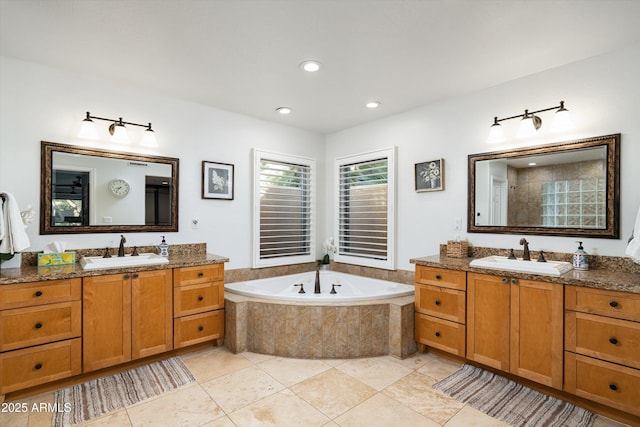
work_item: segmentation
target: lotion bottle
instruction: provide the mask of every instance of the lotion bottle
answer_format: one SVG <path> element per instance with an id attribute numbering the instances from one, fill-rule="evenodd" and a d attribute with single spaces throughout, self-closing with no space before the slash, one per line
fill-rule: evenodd
<path id="1" fill-rule="evenodd" d="M 162 241 L 159 246 L 159 255 L 164 257 L 168 257 L 169 255 L 169 246 L 166 241 L 165 238 L 165 236 L 160 236 L 162 237 Z"/>
<path id="2" fill-rule="evenodd" d="M 582 242 L 578 242 L 579 246 L 575 253 L 573 255 L 573 265 L 574 269 L 579 270 L 589 270 L 588 253 L 583 249 Z"/>

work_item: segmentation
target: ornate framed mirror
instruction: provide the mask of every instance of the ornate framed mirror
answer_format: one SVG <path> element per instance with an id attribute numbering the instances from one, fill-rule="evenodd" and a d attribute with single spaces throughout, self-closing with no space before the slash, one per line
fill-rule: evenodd
<path id="1" fill-rule="evenodd" d="M 603 136 L 512 150 L 468 155 L 468 212 L 467 231 L 474 233 L 530 234 L 606 238 L 619 238 L 620 158 L 620 134 Z"/>
<path id="2" fill-rule="evenodd" d="M 117 152 L 42 141 L 41 150 L 40 234 L 96 233 L 117 232 L 178 232 L 178 185 L 179 159 L 130 153 Z"/>

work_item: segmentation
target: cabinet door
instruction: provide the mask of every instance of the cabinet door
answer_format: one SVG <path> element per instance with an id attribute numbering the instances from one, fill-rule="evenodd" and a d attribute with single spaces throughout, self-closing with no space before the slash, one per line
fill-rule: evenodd
<path id="1" fill-rule="evenodd" d="M 114 274 L 99 276 L 87 277 L 83 279 L 83 371 L 86 372 L 122 363 L 131 360 L 131 283 L 130 274 Z"/>
<path id="2" fill-rule="evenodd" d="M 132 360 L 168 351 L 173 348 L 173 334 L 172 293 L 173 287 L 171 270 L 156 270 L 132 274 L 132 296 L 131 300 L 132 312 L 131 334 L 132 350 Z"/>
<path id="3" fill-rule="evenodd" d="M 517 375 L 562 390 L 563 366 L 563 285 L 554 283 L 515 279 L 511 279 L 511 335 L 510 372 Z"/>
<path id="4" fill-rule="evenodd" d="M 509 372 L 510 308 L 510 280 L 505 277 L 473 273 L 468 273 L 467 282 L 467 358 L 494 368 Z"/>

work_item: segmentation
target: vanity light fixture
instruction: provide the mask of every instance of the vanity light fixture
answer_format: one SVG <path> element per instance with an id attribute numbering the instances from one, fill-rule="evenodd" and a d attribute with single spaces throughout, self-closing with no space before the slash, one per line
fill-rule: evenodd
<path id="1" fill-rule="evenodd" d="M 121 117 L 117 119 L 112 119 L 93 116 L 88 112 L 86 112 L 86 116 L 82 122 L 80 131 L 78 137 L 85 139 L 98 139 L 98 134 L 93 120 L 99 120 L 112 122 L 108 129 L 114 142 L 123 143 L 128 143 L 130 142 L 125 125 L 137 126 L 146 128 L 142 139 L 141 144 L 148 147 L 157 147 L 158 145 L 151 123 L 146 125 L 124 121 Z"/>
<path id="2" fill-rule="evenodd" d="M 523 138 L 534 136 L 542 125 L 542 119 L 536 114 L 548 111 L 556 110 L 551 128 L 554 132 L 570 130 L 574 128 L 573 123 L 570 117 L 569 112 L 564 105 L 564 101 L 560 101 L 560 105 L 530 112 L 526 108 L 523 114 L 502 118 L 495 117 L 489 133 L 488 142 L 493 143 L 502 142 L 506 140 L 500 122 L 513 119 L 520 118 L 520 125 L 517 136 Z"/>

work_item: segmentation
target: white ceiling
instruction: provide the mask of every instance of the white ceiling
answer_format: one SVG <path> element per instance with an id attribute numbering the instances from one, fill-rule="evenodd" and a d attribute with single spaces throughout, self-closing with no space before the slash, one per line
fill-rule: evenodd
<path id="1" fill-rule="evenodd" d="M 640 0 L 625 0 L 261 0 L 0 0 L 0 54 L 7 56 L 89 74 L 195 102 L 325 134 L 433 102 L 488 87 L 623 47 L 640 40 Z M 325 66 L 315 74 L 303 73 L 297 66 L 306 59 L 319 59 Z M 281 105 L 294 109 L 290 116 L 280 116 L 273 111 Z M 382 106 L 375 111 L 363 107 L 368 100 L 381 100 Z"/>

